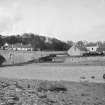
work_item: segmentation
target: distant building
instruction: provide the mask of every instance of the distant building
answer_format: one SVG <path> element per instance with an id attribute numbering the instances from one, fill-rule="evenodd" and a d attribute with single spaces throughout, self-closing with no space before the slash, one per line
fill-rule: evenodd
<path id="1" fill-rule="evenodd" d="M 89 52 L 96 52 L 99 47 L 98 44 L 97 44 L 89 43 L 91 44 L 87 44 L 86 47 Z"/>
<path id="2" fill-rule="evenodd" d="M 33 49 L 31 45 L 32 44 L 23 45 L 25 44 L 20 43 L 14 44 L 10 44 L 6 43 L 3 47 L 4 47 L 4 49 L 8 50 L 21 51 L 33 51 Z"/>
<path id="3" fill-rule="evenodd" d="M 5 50 L 8 49 L 9 45 L 10 44 L 6 43 L 0 48 Z"/>
<path id="4" fill-rule="evenodd" d="M 85 47 L 76 45 L 73 45 L 68 51 L 68 55 L 71 56 L 83 56 L 83 54 L 87 52 L 87 49 Z"/>

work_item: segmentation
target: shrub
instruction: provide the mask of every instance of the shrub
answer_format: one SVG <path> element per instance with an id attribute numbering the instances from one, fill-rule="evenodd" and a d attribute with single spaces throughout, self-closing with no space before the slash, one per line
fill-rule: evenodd
<path id="1" fill-rule="evenodd" d="M 57 83 L 53 83 L 43 82 L 39 84 L 38 91 L 49 91 L 58 92 L 63 91 L 63 92 L 67 91 L 67 89 L 63 84 Z"/>
<path id="2" fill-rule="evenodd" d="M 103 79 L 105 79 L 105 74 L 103 74 Z"/>
<path id="3" fill-rule="evenodd" d="M 48 91 L 48 87 L 49 87 L 47 83 L 48 82 L 41 82 L 38 87 L 37 90 L 41 92 L 42 91 Z"/>
<path id="4" fill-rule="evenodd" d="M 92 79 L 95 79 L 95 76 L 91 76 Z"/>
<path id="5" fill-rule="evenodd" d="M 64 85 L 60 84 L 56 84 L 52 85 L 49 89 L 51 91 L 60 92 L 58 91 L 63 91 L 63 92 L 67 91 L 67 89 Z"/>

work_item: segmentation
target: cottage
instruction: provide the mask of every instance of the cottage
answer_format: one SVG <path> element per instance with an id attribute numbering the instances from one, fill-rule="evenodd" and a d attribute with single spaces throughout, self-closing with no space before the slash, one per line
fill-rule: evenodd
<path id="1" fill-rule="evenodd" d="M 87 50 L 90 52 L 97 52 L 98 47 L 99 48 L 98 44 L 94 44 L 92 43 L 87 45 L 86 46 Z"/>
<path id="2" fill-rule="evenodd" d="M 83 54 L 87 52 L 87 49 L 85 47 L 76 45 L 73 45 L 68 51 L 68 55 L 73 56 L 83 56 Z"/>

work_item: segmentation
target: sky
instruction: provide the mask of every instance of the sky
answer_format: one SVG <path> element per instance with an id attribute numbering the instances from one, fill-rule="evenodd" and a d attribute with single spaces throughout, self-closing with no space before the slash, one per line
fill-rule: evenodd
<path id="1" fill-rule="evenodd" d="M 76 41 L 80 40 L 95 41 L 105 41 L 105 0 L 0 0 L 0 34 L 5 35 L 19 34 L 26 33 L 33 33 L 51 37 L 54 37 L 64 41 L 71 40 Z"/>

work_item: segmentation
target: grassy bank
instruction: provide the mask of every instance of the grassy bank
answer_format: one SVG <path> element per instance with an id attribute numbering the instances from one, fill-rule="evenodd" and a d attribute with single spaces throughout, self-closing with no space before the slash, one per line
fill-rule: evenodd
<path id="1" fill-rule="evenodd" d="M 51 81 L 44 81 L 36 80 L 20 79 L 11 80 L 13 79 L 0 78 L 0 104 L 5 105 L 105 105 L 105 84 L 89 83 L 83 82 L 79 83 L 73 82 L 59 81 L 61 82 Z"/>

